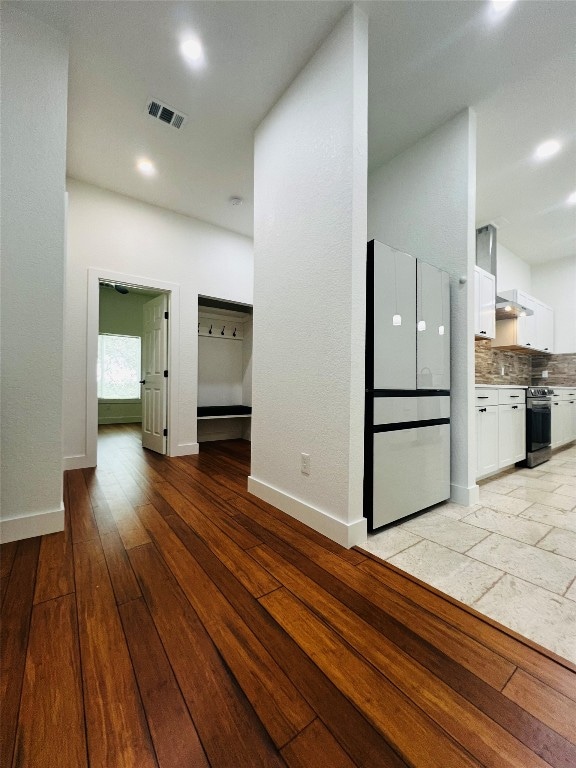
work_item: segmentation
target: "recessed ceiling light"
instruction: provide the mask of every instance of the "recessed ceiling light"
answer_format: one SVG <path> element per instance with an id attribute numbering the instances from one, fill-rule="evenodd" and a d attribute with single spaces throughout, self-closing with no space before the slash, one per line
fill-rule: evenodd
<path id="1" fill-rule="evenodd" d="M 498 14 L 502 14 L 508 11 L 513 4 L 514 4 L 515 0 L 491 0 L 491 5 L 494 12 Z"/>
<path id="2" fill-rule="evenodd" d="M 198 37 L 188 37 L 183 39 L 180 45 L 180 51 L 183 57 L 190 63 L 194 65 L 201 65 L 204 61 L 204 52 L 202 44 Z"/>
<path id="3" fill-rule="evenodd" d="M 156 168 L 154 164 L 148 159 L 144 158 L 140 158 L 137 162 L 137 169 L 144 175 L 150 177 L 156 175 Z"/>
<path id="4" fill-rule="evenodd" d="M 233 206 L 238 206 L 242 205 L 244 199 L 238 196 L 233 196 L 229 198 L 229 203 Z"/>
<path id="5" fill-rule="evenodd" d="M 567 203 L 571 205 L 572 205 L 576 204 L 576 191 L 575 191 L 571 193 L 567 199 Z"/>
<path id="6" fill-rule="evenodd" d="M 537 147 L 535 151 L 535 157 L 540 160 L 547 159 L 553 156 L 560 150 L 561 146 L 559 141 L 552 139 L 544 142 Z"/>

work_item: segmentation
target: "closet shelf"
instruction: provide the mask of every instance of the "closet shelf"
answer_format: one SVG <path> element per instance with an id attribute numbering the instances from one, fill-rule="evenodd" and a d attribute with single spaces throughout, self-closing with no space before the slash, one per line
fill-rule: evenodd
<path id="1" fill-rule="evenodd" d="M 210 419 L 236 417 L 250 417 L 252 412 L 252 407 L 244 405 L 226 405 L 222 406 L 198 406 L 197 411 L 197 419 Z"/>

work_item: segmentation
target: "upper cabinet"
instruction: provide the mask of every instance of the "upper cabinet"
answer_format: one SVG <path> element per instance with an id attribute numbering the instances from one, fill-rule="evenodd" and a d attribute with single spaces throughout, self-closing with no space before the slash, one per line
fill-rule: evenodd
<path id="1" fill-rule="evenodd" d="M 494 339 L 496 335 L 495 308 L 496 285 L 495 276 L 476 265 L 474 271 L 475 320 L 475 337 L 482 338 Z"/>
<path id="2" fill-rule="evenodd" d="M 536 332 L 537 348 L 542 351 L 551 353 L 553 352 L 554 332 L 554 314 L 552 308 L 538 301 L 536 303 Z"/>
<path id="3" fill-rule="evenodd" d="M 518 347 L 531 351 L 553 353 L 553 309 L 531 296 L 521 291 L 513 290 L 499 293 L 502 297 L 518 303 L 532 311 L 530 315 L 521 316 L 516 319 L 498 321 L 496 325 L 496 336 L 493 346 L 501 348 L 512 347 Z"/>

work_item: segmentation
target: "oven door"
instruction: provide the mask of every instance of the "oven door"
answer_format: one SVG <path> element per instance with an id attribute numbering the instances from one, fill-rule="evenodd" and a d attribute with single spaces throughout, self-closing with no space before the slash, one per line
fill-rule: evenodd
<path id="1" fill-rule="evenodd" d="M 542 448 L 550 446 L 551 442 L 551 401 L 529 401 L 527 409 L 527 452 L 532 453 Z"/>

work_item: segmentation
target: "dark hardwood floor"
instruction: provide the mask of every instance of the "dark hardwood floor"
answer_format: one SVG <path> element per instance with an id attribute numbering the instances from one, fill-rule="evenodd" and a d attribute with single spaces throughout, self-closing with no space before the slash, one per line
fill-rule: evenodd
<path id="1" fill-rule="evenodd" d="M 370 768 L 412 766 L 427 768 L 576 766 L 576 668 L 360 550 L 345 550 L 246 492 L 250 445 L 243 441 L 203 444 L 199 456 L 168 459 L 143 450 L 133 426 L 101 429 L 98 469 L 66 472 L 66 532 L 2 546 L 1 768 L 149 768 L 290 766 L 294 768 Z"/>

